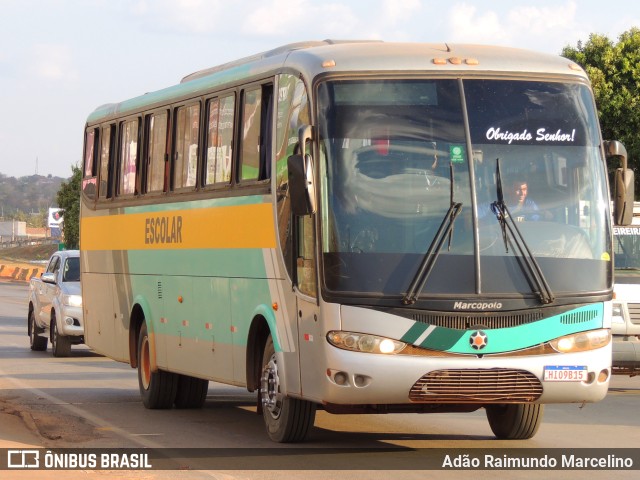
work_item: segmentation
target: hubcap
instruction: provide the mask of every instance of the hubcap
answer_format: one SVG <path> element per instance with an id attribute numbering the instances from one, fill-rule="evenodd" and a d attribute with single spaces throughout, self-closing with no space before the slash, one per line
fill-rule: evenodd
<path id="1" fill-rule="evenodd" d="M 150 361 L 149 344 L 148 337 L 144 337 L 142 341 L 140 356 L 140 376 L 143 388 L 146 390 L 149 388 L 151 375 L 150 366 Z"/>
<path id="2" fill-rule="evenodd" d="M 279 418 L 281 413 L 282 401 L 282 396 L 280 392 L 278 369 L 275 354 L 273 354 L 269 362 L 264 368 L 261 379 L 261 400 L 263 408 L 270 412 L 271 416 L 275 419 Z"/>

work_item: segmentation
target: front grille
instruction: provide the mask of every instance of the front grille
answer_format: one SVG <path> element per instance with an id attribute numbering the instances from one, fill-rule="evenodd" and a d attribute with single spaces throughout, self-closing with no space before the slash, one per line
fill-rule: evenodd
<path id="1" fill-rule="evenodd" d="M 628 303 L 628 308 L 630 316 L 631 321 L 633 324 L 640 325 L 640 303 Z"/>
<path id="2" fill-rule="evenodd" d="M 584 310 L 577 312 L 573 312 L 562 315 L 560 322 L 563 324 L 576 324 L 591 321 L 599 315 L 599 311 L 596 309 L 589 310 Z"/>
<path id="3" fill-rule="evenodd" d="M 497 368 L 495 369 L 454 369 L 433 371 L 425 375 L 412 386 L 409 395 L 409 399 L 415 402 L 446 403 L 518 403 L 535 401 L 540 397 L 543 391 L 542 385 L 536 376 L 529 372 L 522 370 Z"/>

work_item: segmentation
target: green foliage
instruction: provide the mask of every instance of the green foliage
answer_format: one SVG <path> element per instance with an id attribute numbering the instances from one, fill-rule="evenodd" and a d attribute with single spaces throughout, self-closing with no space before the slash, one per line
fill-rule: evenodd
<path id="1" fill-rule="evenodd" d="M 636 195 L 640 194 L 640 129 L 640 29 L 634 27 L 620 36 L 616 44 L 603 35 L 591 34 L 587 43 L 578 42 L 576 47 L 567 46 L 562 50 L 562 55 L 574 61 L 583 67 L 589 76 L 592 83 L 600 120 L 602 132 L 605 139 L 618 140 L 625 144 L 629 158 L 629 168 L 636 170 Z"/>
<path id="2" fill-rule="evenodd" d="M 64 209 L 64 224 L 63 229 L 66 248 L 71 249 L 75 249 L 79 248 L 79 223 L 80 203 L 81 181 L 82 170 L 77 166 L 72 166 L 72 175 L 70 179 L 62 183 L 57 194 L 57 202 L 59 207 Z"/>
<path id="3" fill-rule="evenodd" d="M 56 193 L 59 189 L 63 179 L 59 177 L 34 175 L 15 178 L 0 173 L 0 215 L 5 220 L 12 220 L 27 221 L 28 227 L 41 227 L 46 225 L 46 220 L 49 207 L 55 206 Z"/>

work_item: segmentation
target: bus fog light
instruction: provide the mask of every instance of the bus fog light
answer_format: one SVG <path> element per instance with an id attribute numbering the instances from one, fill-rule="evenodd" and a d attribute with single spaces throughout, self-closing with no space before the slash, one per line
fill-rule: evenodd
<path id="1" fill-rule="evenodd" d="M 344 372 L 337 372 L 334 376 L 334 380 L 337 385 L 343 386 L 347 384 L 348 378 L 346 373 Z"/>
<path id="2" fill-rule="evenodd" d="M 356 374 L 353 379 L 353 382 L 356 387 L 361 388 L 367 387 L 371 382 L 372 381 L 371 377 L 364 375 L 360 374 Z"/>
<path id="3" fill-rule="evenodd" d="M 73 326 L 74 322 L 73 318 L 67 317 L 65 319 L 65 324 L 69 326 Z"/>
<path id="4" fill-rule="evenodd" d="M 605 382 L 608 380 L 609 376 L 609 372 L 607 369 L 603 369 L 600 373 L 598 377 L 598 382 L 601 383 Z"/>

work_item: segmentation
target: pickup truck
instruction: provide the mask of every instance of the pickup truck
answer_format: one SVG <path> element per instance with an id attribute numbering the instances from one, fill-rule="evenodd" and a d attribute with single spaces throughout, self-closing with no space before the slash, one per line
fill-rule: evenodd
<path id="1" fill-rule="evenodd" d="M 72 345 L 84 343 L 84 333 L 82 313 L 82 301 L 80 281 L 80 267 L 79 250 L 68 250 L 54 253 L 51 257 L 45 272 L 39 277 L 35 277 L 30 280 L 28 315 L 28 334 L 30 338 L 31 351 L 45 351 L 50 340 L 53 355 L 57 357 L 65 357 L 70 355 Z"/>

